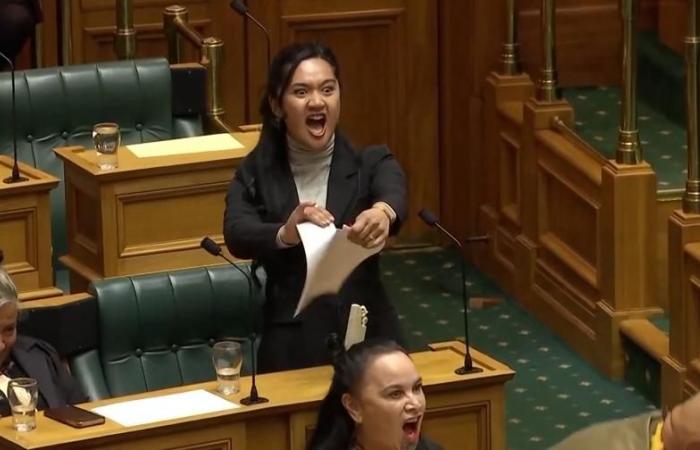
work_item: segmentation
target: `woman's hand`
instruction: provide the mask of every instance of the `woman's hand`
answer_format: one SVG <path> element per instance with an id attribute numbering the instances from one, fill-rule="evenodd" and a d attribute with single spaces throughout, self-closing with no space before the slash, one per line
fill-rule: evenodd
<path id="1" fill-rule="evenodd" d="M 322 227 L 328 226 L 334 222 L 333 216 L 325 208 L 318 206 L 315 202 L 305 201 L 299 204 L 292 212 L 283 226 L 280 233 L 280 238 L 284 244 L 291 245 L 297 245 L 300 241 L 300 237 L 296 226 L 300 223 L 308 221 Z"/>
<path id="2" fill-rule="evenodd" d="M 387 214 L 381 208 L 372 207 L 361 212 L 357 217 L 349 232 L 348 237 L 351 241 L 363 246 L 369 248 L 384 244 L 389 234 L 390 225 L 390 220 Z"/>

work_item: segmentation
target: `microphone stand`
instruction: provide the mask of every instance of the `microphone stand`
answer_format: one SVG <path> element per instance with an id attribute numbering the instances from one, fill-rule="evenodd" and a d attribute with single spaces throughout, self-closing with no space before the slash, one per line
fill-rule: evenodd
<path id="1" fill-rule="evenodd" d="M 251 344 L 252 369 L 251 378 L 252 385 L 249 396 L 240 400 L 241 404 L 248 406 L 268 402 L 269 399 L 259 396 L 256 383 L 257 362 L 255 345 L 257 337 L 255 329 L 257 322 L 255 312 L 253 295 L 252 280 L 251 275 L 246 273 L 242 268 L 228 258 L 222 253 L 219 245 L 209 238 L 205 237 L 200 244 L 206 251 L 215 256 L 221 257 L 240 272 L 246 278 L 248 285 L 249 313 L 249 322 L 251 326 L 251 331 L 249 337 Z"/>
<path id="2" fill-rule="evenodd" d="M 10 65 L 11 71 L 11 123 L 13 147 L 13 156 L 14 160 L 12 170 L 12 175 L 9 177 L 4 179 L 3 182 L 7 184 L 11 184 L 26 181 L 29 179 L 20 176 L 19 168 L 18 164 L 17 147 L 16 113 L 15 67 L 12 61 L 4 54 L 0 51 L 0 56 Z"/>
<path id="3" fill-rule="evenodd" d="M 434 226 L 452 241 L 458 247 L 461 266 L 461 290 L 464 312 L 463 316 L 465 337 L 465 346 L 464 365 L 454 370 L 456 374 L 461 375 L 483 372 L 483 369 L 474 366 L 470 351 L 469 327 L 468 314 L 468 299 L 466 285 L 466 265 L 462 251 L 463 247 L 462 243 L 439 223 L 437 216 L 428 210 L 422 209 L 419 214 L 421 219 L 430 226 Z M 478 236 L 468 239 L 469 242 L 490 240 L 490 236 Z"/>
<path id="4" fill-rule="evenodd" d="M 230 3 L 231 8 L 235 10 L 235 11 L 251 20 L 258 28 L 262 30 L 266 38 L 267 61 L 267 65 L 269 69 L 271 58 L 271 45 L 269 32 L 265 26 L 260 22 L 249 12 L 249 8 L 240 0 L 235 0 Z"/>

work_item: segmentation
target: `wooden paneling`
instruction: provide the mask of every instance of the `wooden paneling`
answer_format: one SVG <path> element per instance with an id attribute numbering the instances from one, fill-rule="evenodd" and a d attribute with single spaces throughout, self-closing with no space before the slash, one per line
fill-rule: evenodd
<path id="1" fill-rule="evenodd" d="M 459 237 L 477 233 L 477 212 L 484 199 L 496 191 L 493 186 L 497 181 L 497 176 L 488 165 L 489 158 L 498 150 L 482 139 L 483 128 L 489 126 L 483 117 L 484 100 L 483 89 L 485 80 L 489 73 L 497 67 L 505 30 L 505 2 L 488 0 L 473 0 L 469 1 L 439 1 L 439 87 L 440 109 L 440 211 L 443 223 Z"/>
<path id="2" fill-rule="evenodd" d="M 245 94 L 243 73 L 244 59 L 243 21 L 240 16 L 231 11 L 227 1 L 215 0 L 185 0 L 178 2 L 167 0 L 134 0 L 134 25 L 137 31 L 136 58 L 165 57 L 167 53 L 167 46 L 162 29 L 162 12 L 166 6 L 178 4 L 187 8 L 189 22 L 203 37 L 214 36 L 224 40 L 224 67 L 222 77 L 222 92 L 224 99 L 223 105 L 226 110 L 226 121 L 235 125 L 246 122 L 243 98 Z M 114 37 L 116 18 L 113 0 L 71 0 L 71 31 L 72 45 L 71 64 L 112 60 L 117 59 L 114 50 Z M 192 45 L 186 43 L 184 57 L 186 61 L 199 61 L 199 53 Z"/>
<path id="3" fill-rule="evenodd" d="M 668 311 L 670 328 L 669 337 L 670 350 L 668 356 L 663 360 L 662 371 L 662 405 L 670 407 L 700 391 L 700 335 L 698 331 L 700 327 L 700 220 L 697 215 L 686 215 L 680 209 L 673 212 L 668 221 L 668 237 L 669 303 Z"/>
<path id="4" fill-rule="evenodd" d="M 95 152 L 78 147 L 58 148 L 55 153 L 64 161 L 68 225 L 68 254 L 60 259 L 71 273 L 71 290 L 79 293 L 90 281 L 108 277 L 138 274 L 198 266 L 216 263 L 216 258 L 201 251 L 200 242 L 203 236 L 208 236 L 218 243 L 223 244 L 222 217 L 227 189 L 235 169 L 258 141 L 259 132 L 235 133 L 235 137 L 244 147 L 223 151 L 144 158 L 139 158 L 124 147 L 118 151 L 119 167 L 112 171 L 100 171 L 97 165 Z"/>
<path id="5" fill-rule="evenodd" d="M 58 448 L 85 449 L 187 450 L 222 449 L 245 450 L 303 450 L 308 448 L 308 438 L 317 418 L 319 404 L 328 389 L 332 370 L 328 365 L 300 370 L 259 375 L 256 381 L 261 394 L 270 399 L 269 403 L 130 427 L 125 427 L 108 420 L 105 424 L 78 430 L 46 418 L 42 412 L 37 413 L 37 430 L 20 435 L 12 430 L 10 417 L 0 419 L 0 447 L 7 448 L 53 449 Z M 423 427 L 427 435 L 439 442 L 444 450 L 505 450 L 505 383 L 515 375 L 511 369 L 473 349 L 471 353 L 476 366 L 483 368 L 483 372 L 462 376 L 456 375 L 453 370 L 464 361 L 464 344 L 447 342 L 430 346 L 434 350 L 412 354 L 412 358 L 423 377 L 427 406 Z M 214 393 L 216 381 L 95 402 L 87 405 L 90 409 L 107 404 L 201 389 Z M 230 396 L 226 400 L 237 402 L 250 391 L 250 377 L 241 377 L 241 393 Z"/>
<path id="6" fill-rule="evenodd" d="M 560 86 L 595 85 L 614 85 L 620 83 L 620 63 L 621 21 L 618 6 L 620 0 L 561 0 L 556 2 L 556 57 Z M 524 68 L 534 81 L 539 78 L 542 58 L 542 51 L 540 25 L 540 14 L 541 0 L 524 0 L 518 3 L 520 23 L 519 27 L 522 50 L 522 60 Z"/>
<path id="7" fill-rule="evenodd" d="M 426 242 L 431 233 L 415 216 L 422 207 L 437 209 L 439 202 L 438 120 L 437 77 L 437 4 L 429 0 L 361 0 L 350 2 L 339 0 L 308 1 L 294 0 L 281 0 L 273 2 L 250 2 L 252 12 L 269 27 L 272 40 L 272 52 L 291 42 L 315 40 L 328 44 L 337 55 L 341 69 L 342 107 L 340 126 L 357 146 L 372 144 L 388 144 L 406 172 L 409 183 L 409 219 L 401 234 L 401 243 Z M 258 101 L 265 79 L 264 42 L 258 29 L 248 25 L 247 36 L 250 47 L 247 77 L 251 81 L 248 89 L 249 115 L 255 121 L 257 117 Z"/>
<path id="8" fill-rule="evenodd" d="M 658 29 L 659 37 L 663 43 L 678 53 L 683 55 L 684 49 L 684 39 L 688 28 L 688 0 L 659 0 L 658 9 Z"/>
<path id="9" fill-rule="evenodd" d="M 5 260 L 3 266 L 13 278 L 22 299 L 31 298 L 41 292 L 46 296 L 58 295 L 62 292 L 54 287 L 51 248 L 51 234 L 49 193 L 58 183 L 58 179 L 21 163 L 19 163 L 20 174 L 28 179 L 22 182 L 11 184 L 0 182 L 0 247 L 3 251 Z M 0 181 L 8 177 L 12 174 L 13 160 L 5 155 L 0 155 Z"/>

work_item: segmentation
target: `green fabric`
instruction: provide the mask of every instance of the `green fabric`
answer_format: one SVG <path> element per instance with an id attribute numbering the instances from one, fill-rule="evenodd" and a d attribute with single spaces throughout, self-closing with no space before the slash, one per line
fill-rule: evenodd
<path id="1" fill-rule="evenodd" d="M 16 123 L 18 154 L 19 159 L 63 180 L 63 165 L 51 149 L 55 147 L 77 145 L 92 148 L 92 128 L 95 123 L 108 121 L 119 123 L 123 144 L 148 142 L 201 133 L 201 121 L 198 116 L 179 119 L 176 127 L 173 122 L 171 76 L 169 63 L 164 59 L 144 59 L 37 69 L 16 72 Z M 55 257 L 67 253 L 64 186 L 62 182 L 51 194 L 53 252 Z M 0 72 L 0 124 L 11 124 L 11 74 Z M 12 154 L 12 127 L 4 126 L 0 128 L 0 154 Z"/>
<path id="2" fill-rule="evenodd" d="M 72 359 L 71 366 L 86 392 L 93 400 L 110 396 L 119 396 L 216 379 L 211 359 L 211 348 L 215 342 L 228 339 L 244 340 L 244 373 L 249 372 L 251 351 L 247 339 L 251 333 L 247 278 L 227 265 L 146 275 L 102 280 L 89 287 L 98 304 L 99 342 L 97 352 L 91 350 Z M 260 308 L 261 294 L 255 289 L 254 307 L 257 317 Z"/>

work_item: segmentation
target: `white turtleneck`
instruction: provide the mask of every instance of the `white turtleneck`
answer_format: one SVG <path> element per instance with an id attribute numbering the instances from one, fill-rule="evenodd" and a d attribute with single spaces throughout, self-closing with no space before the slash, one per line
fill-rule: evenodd
<path id="1" fill-rule="evenodd" d="M 334 133 L 323 151 L 315 151 L 307 148 L 287 134 L 287 151 L 290 168 L 296 186 L 299 202 L 311 201 L 324 208 L 326 207 L 328 181 L 334 146 Z M 277 234 L 277 247 L 285 248 L 293 246 L 282 241 L 281 236 L 282 227 Z"/>
<path id="2" fill-rule="evenodd" d="M 309 201 L 315 202 L 318 206 L 325 208 L 326 204 L 329 173 L 334 147 L 334 139 L 335 135 L 331 136 L 327 145 L 322 151 L 316 151 L 308 149 L 288 135 L 287 138 L 288 147 L 287 151 L 289 164 L 297 190 L 298 196 L 300 202 Z"/>

